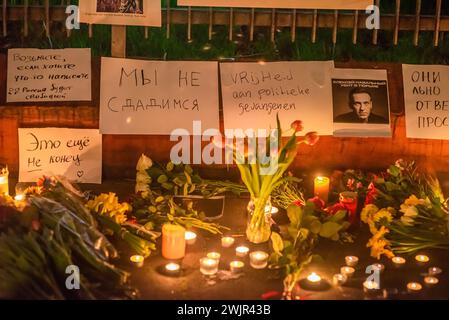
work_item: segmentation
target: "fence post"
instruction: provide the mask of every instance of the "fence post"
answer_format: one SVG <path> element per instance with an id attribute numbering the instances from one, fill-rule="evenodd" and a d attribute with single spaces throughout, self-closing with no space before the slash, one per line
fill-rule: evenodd
<path id="1" fill-rule="evenodd" d="M 111 36 L 111 56 L 114 57 L 121 58 L 125 58 L 126 56 L 126 26 L 116 25 L 112 25 Z"/>

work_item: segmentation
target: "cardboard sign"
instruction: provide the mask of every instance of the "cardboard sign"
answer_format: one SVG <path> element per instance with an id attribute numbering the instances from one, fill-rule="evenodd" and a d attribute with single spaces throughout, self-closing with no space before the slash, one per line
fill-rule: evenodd
<path id="1" fill-rule="evenodd" d="M 91 53 L 90 49 L 66 49 L 50 50 L 28 49 L 9 49 L 8 54 L 7 93 L 7 102 L 37 102 L 60 101 L 91 101 Z"/>
<path id="2" fill-rule="evenodd" d="M 390 114 L 388 85 L 387 74 L 387 70 L 347 69 L 335 69 L 332 76 L 333 109 L 334 121 L 334 136 L 379 137 L 391 137 Z"/>
<path id="3" fill-rule="evenodd" d="M 34 182 L 44 175 L 50 176 L 55 175 L 62 175 L 73 181 L 81 183 L 101 183 L 102 157 L 102 137 L 98 130 L 84 129 L 48 128 L 29 128 L 25 129 L 19 129 L 19 151 L 20 161 L 19 182 Z"/>
<path id="4" fill-rule="evenodd" d="M 330 76 L 334 65 L 332 61 L 326 62 L 283 62 L 261 63 L 224 63 L 220 65 L 225 129 L 265 129 L 276 128 L 276 114 L 279 114 L 283 130 L 288 129 L 293 121 L 302 119 L 304 126 L 304 131 L 316 131 L 322 135 L 332 135 L 332 100 L 330 84 Z"/>
<path id="5" fill-rule="evenodd" d="M 405 102 L 406 126 L 406 133 L 408 138 L 443 139 L 449 139 L 449 66 L 427 65 L 403 65 L 404 96 Z"/>
<path id="6" fill-rule="evenodd" d="M 102 58 L 100 116 L 100 129 L 102 133 L 113 134 L 151 134 L 170 135 L 174 129 L 184 129 L 192 131 L 193 121 L 201 121 L 202 129 L 219 129 L 218 67 L 217 62 L 171 62 L 149 61 L 109 58 Z"/>
<path id="7" fill-rule="evenodd" d="M 373 0 L 322 0 L 318 1 L 314 0 L 178 0 L 178 5 L 189 6 L 225 7 L 233 7 L 266 8 L 289 8 L 296 9 L 294 8 L 315 9 L 350 9 L 365 10 L 368 6 L 373 4 Z"/>
<path id="8" fill-rule="evenodd" d="M 80 22 L 94 24 L 128 25 L 139 26 L 152 26 L 161 27 L 161 1 L 157 0 L 99 0 L 95 1 L 89 0 L 79 0 L 79 16 Z"/>

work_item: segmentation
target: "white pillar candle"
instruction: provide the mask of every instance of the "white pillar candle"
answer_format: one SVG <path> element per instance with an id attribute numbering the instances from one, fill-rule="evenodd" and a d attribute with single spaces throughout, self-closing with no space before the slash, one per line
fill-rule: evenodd
<path id="1" fill-rule="evenodd" d="M 261 251 L 250 252 L 250 262 L 251 266 L 255 269 L 262 269 L 266 268 L 268 263 L 268 259 L 269 255 L 265 252 Z"/>

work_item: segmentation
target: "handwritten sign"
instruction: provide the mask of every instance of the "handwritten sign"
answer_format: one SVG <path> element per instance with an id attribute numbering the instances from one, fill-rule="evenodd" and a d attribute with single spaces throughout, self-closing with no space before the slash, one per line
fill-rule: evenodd
<path id="1" fill-rule="evenodd" d="M 71 180 L 81 183 L 101 183 L 102 155 L 102 137 L 98 130 L 84 129 L 48 128 L 29 128 L 25 129 L 19 129 L 19 147 L 20 165 L 19 180 L 22 182 L 33 182 L 44 175 L 61 175 L 66 177 Z"/>
<path id="2" fill-rule="evenodd" d="M 240 7 L 263 8 L 294 8 L 317 9 L 352 9 L 365 10 L 366 7 L 373 4 L 373 0 L 322 0 L 318 1 L 314 0 L 178 0 L 178 5 L 189 6 L 227 7 Z"/>
<path id="3" fill-rule="evenodd" d="M 8 54 L 7 91 L 7 102 L 28 102 L 61 101 L 91 101 L 91 53 L 90 49 L 66 49 L 50 50 L 28 49 L 9 49 Z"/>
<path id="4" fill-rule="evenodd" d="M 161 11 L 161 1 L 151 0 L 138 0 L 128 1 L 106 0 L 101 1 L 83 0 L 79 0 L 79 16 L 80 22 L 94 24 L 130 25 L 137 26 L 151 26 L 160 27 L 162 22 Z"/>
<path id="5" fill-rule="evenodd" d="M 218 68 L 217 62 L 169 62 L 149 61 L 109 58 L 102 58 L 100 116 L 100 129 L 102 133 L 113 134 L 169 134 L 176 129 L 182 129 L 191 130 L 194 121 L 201 121 L 202 130 L 219 128 Z"/>
<path id="6" fill-rule="evenodd" d="M 258 63 L 224 63 L 220 65 L 223 102 L 224 124 L 226 129 L 263 129 L 276 128 L 276 114 L 279 114 L 282 128 L 290 128 L 290 124 L 295 120 L 303 120 L 305 131 L 315 131 L 323 135 L 332 135 L 332 98 L 330 84 L 330 75 L 334 65 L 332 61 L 327 62 L 288 62 Z"/>

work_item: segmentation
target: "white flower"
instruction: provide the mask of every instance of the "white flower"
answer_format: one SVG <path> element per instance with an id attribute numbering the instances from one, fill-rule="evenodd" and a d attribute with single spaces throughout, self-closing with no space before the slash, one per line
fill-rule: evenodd
<path id="1" fill-rule="evenodd" d="M 137 171 L 144 171 L 152 167 L 153 164 L 151 159 L 145 155 L 143 154 L 142 154 L 138 162 L 136 167 Z"/>

